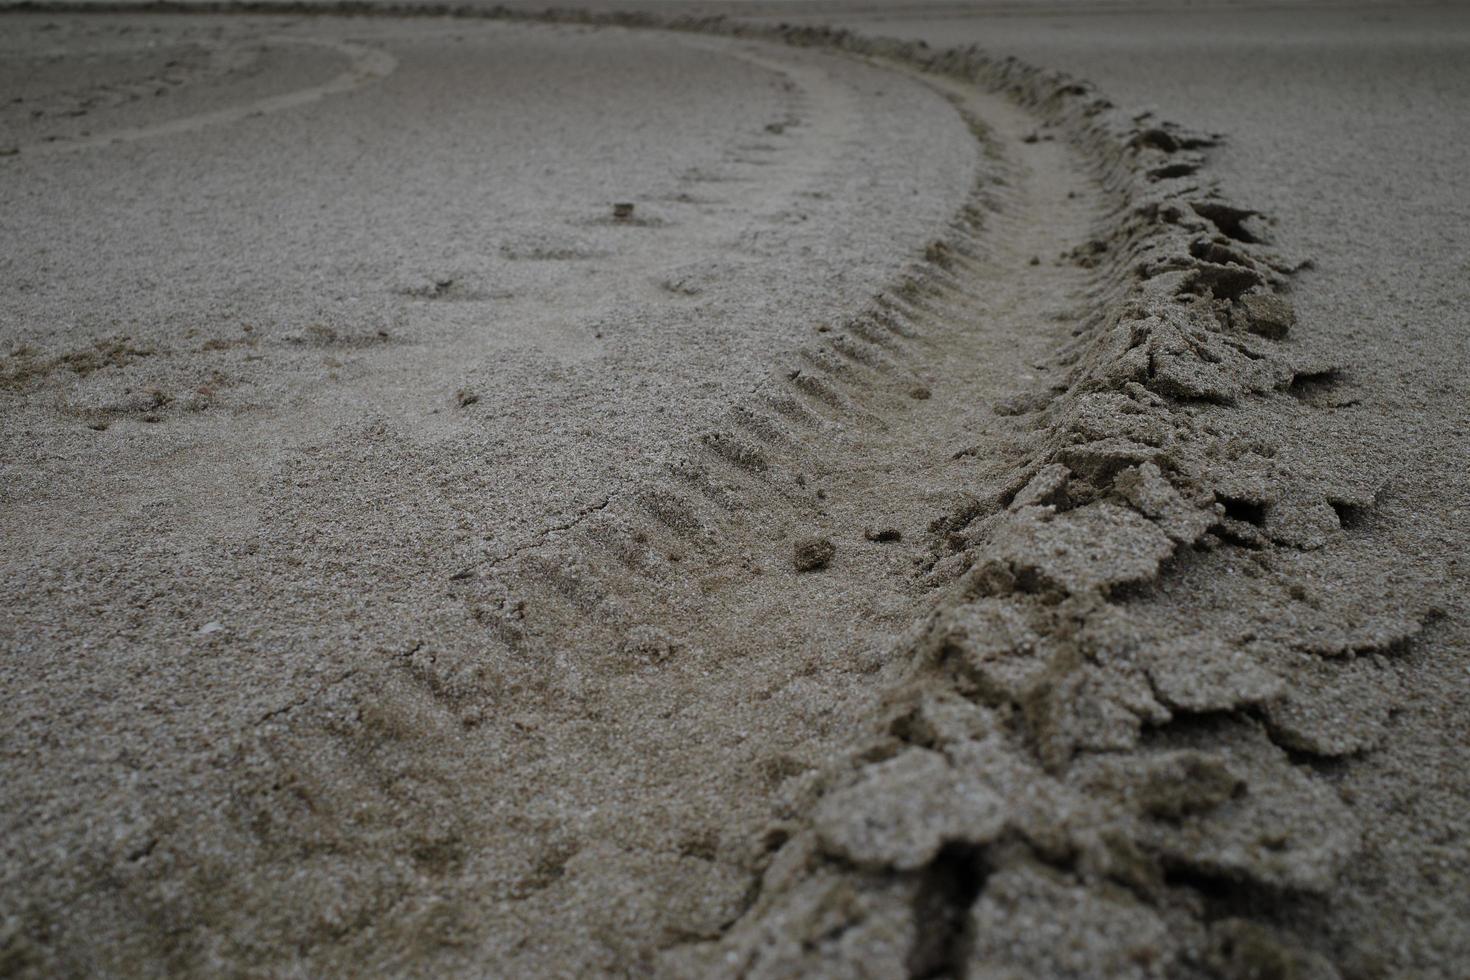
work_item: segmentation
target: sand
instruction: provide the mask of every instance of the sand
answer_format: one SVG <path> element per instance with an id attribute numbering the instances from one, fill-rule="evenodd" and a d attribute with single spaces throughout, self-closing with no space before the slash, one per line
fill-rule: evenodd
<path id="1" fill-rule="evenodd" d="M 7 14 L 3 123 L 0 465 L 4 465 L 4 859 L 0 970 L 8 974 L 1000 976 L 1454 976 L 1465 959 L 1464 574 L 1463 165 L 1464 19 L 1440 11 L 1135 14 L 912 18 L 831 7 L 810 14 L 929 48 L 722 22 L 674 32 L 519 20 Z M 997 57 L 1009 53 L 1097 81 L 1099 89 Z M 996 54 L 934 52 L 977 41 Z"/>
<path id="2" fill-rule="evenodd" d="M 1358 543 L 1327 546 L 1339 583 L 1363 568 L 1365 593 L 1385 591 L 1393 569 L 1417 568 L 1444 613 L 1394 652 L 1374 724 L 1358 709 L 1368 698 L 1356 679 L 1341 684 L 1327 715 L 1339 731 L 1334 749 L 1354 751 L 1331 764 L 1307 757 L 1356 812 L 1364 835 L 1361 850 L 1323 898 L 1272 907 L 1298 938 L 1331 958 L 1343 976 L 1456 976 L 1470 960 L 1464 851 L 1470 786 L 1463 763 L 1470 680 L 1465 544 L 1470 538 L 1466 479 L 1470 352 L 1466 344 L 1470 259 L 1463 232 L 1470 223 L 1466 134 L 1470 17 L 1452 8 L 1352 7 L 1341 8 L 1096 14 L 1058 8 L 1047 16 L 940 17 L 921 24 L 892 9 L 847 24 L 870 33 L 925 39 L 934 46 L 972 43 L 1089 78 L 1121 104 L 1226 134 L 1208 162 L 1232 199 L 1271 215 L 1280 246 L 1314 263 L 1292 279 L 1291 294 L 1300 322 L 1295 336 L 1341 366 L 1334 392 L 1315 391 L 1311 398 L 1343 406 L 1293 440 L 1300 446 L 1320 439 L 1333 453 L 1319 463 L 1376 485 L 1373 508 L 1352 527 Z"/>

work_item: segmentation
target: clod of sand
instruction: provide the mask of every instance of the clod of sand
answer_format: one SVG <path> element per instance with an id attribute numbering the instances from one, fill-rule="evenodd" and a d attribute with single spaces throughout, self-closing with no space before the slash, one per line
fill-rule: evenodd
<path id="1" fill-rule="evenodd" d="M 867 527 L 864 532 L 865 539 L 871 542 L 882 543 L 898 542 L 902 540 L 902 534 L 899 529 L 891 527 Z"/>
<path id="2" fill-rule="evenodd" d="M 807 572 L 819 570 L 828 567 L 835 556 L 836 548 L 830 539 L 823 537 L 808 537 L 797 541 L 794 546 L 793 557 L 795 567 L 798 572 Z"/>
<path id="3" fill-rule="evenodd" d="M 1295 313 L 1290 303 L 1280 296 L 1273 293 L 1243 295 L 1238 304 L 1244 315 L 1246 329 L 1253 333 L 1272 339 L 1284 338 L 1295 323 Z"/>
<path id="4" fill-rule="evenodd" d="M 479 395 L 468 389 L 460 389 L 455 393 L 455 398 L 457 406 L 463 408 L 474 404 L 479 401 Z"/>

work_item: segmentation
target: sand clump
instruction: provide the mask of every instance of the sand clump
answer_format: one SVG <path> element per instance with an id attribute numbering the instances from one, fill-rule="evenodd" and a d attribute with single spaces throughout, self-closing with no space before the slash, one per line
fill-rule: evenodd
<path id="1" fill-rule="evenodd" d="M 836 556 L 836 546 L 829 538 L 813 536 L 798 540 L 793 546 L 793 564 L 798 572 L 812 572 L 827 568 Z"/>

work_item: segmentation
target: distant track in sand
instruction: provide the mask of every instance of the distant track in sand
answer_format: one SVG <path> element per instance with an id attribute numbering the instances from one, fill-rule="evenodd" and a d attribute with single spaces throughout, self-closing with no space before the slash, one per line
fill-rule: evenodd
<path id="1" fill-rule="evenodd" d="M 222 109 L 199 113 L 150 125 L 122 128 L 88 135 L 22 144 L 10 148 L 16 153 L 43 155 L 81 151 L 108 145 L 132 143 L 164 136 L 185 133 L 297 108 L 334 95 L 354 90 L 388 76 L 397 68 L 397 60 L 385 51 L 351 43 L 321 39 L 274 37 L 266 39 L 273 44 L 306 45 L 343 56 L 350 61 L 349 67 L 326 82 L 289 92 L 265 97 Z"/>

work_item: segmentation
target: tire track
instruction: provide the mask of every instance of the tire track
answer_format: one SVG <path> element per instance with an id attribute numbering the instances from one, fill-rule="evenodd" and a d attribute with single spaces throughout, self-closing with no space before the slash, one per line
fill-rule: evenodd
<path id="1" fill-rule="evenodd" d="M 382 683 L 393 711 L 424 711 L 435 736 L 397 734 L 396 763 L 432 770 L 458 730 L 519 702 L 606 712 L 611 689 L 638 690 L 651 667 L 681 674 L 680 697 L 722 697 L 858 627 L 873 632 L 849 714 L 878 720 L 862 736 L 847 723 L 813 731 L 814 741 L 856 746 L 840 764 L 763 760 L 777 785 L 777 819 L 736 875 L 762 874 L 726 919 L 669 942 L 660 966 L 671 975 L 948 975 L 1006 971 L 1052 976 L 1252 975 L 1273 964 L 1331 977 L 1327 956 L 1267 920 L 1330 887 L 1358 845 L 1353 817 L 1323 774 L 1324 763 L 1373 744 L 1339 737 L 1330 706 L 1349 698 L 1386 713 L 1393 693 L 1371 675 L 1433 615 L 1414 582 L 1373 597 L 1362 580 L 1325 592 L 1322 543 L 1347 539 L 1374 496 L 1339 475 L 1277 468 L 1271 431 L 1317 409 L 1303 392 L 1334 381 L 1334 367 L 1304 363 L 1290 346 L 1289 261 L 1271 251 L 1255 212 L 1226 202 L 1200 173 L 1210 138 L 1122 113 L 1087 85 L 1011 62 L 814 30 L 754 31 L 715 20 L 671 25 L 830 47 L 928 72 L 971 118 L 994 163 L 946 238 L 850 323 L 833 326 L 732 409 L 730 429 L 693 434 L 656 476 L 499 566 L 454 584 L 490 644 L 482 657 L 442 663 L 410 650 Z M 773 574 L 793 538 L 815 534 L 835 541 L 838 559 L 817 575 Z M 415 809 L 429 866 L 452 840 L 427 814 L 455 810 L 453 793 Z M 897 535 L 913 547 L 901 576 L 879 557 L 895 501 L 908 502 Z M 722 675 L 687 654 L 703 646 L 740 669 Z M 876 616 L 861 603 L 887 586 L 899 610 Z M 525 896 L 540 894 L 566 865 L 528 875 Z M 655 19 L 565 15 L 571 20 L 656 27 Z M 614 719 L 612 730 L 649 732 L 639 719 Z M 340 742 L 349 757 L 370 743 L 353 735 Z"/>
<path id="2" fill-rule="evenodd" d="M 191 132 L 297 108 L 333 96 L 353 91 L 389 76 L 397 68 L 397 59 L 384 50 L 332 39 L 307 39 L 273 35 L 264 39 L 267 43 L 306 45 L 338 54 L 349 60 L 348 68 L 320 84 L 220 109 L 143 126 L 126 127 L 92 135 L 23 144 L 14 148 L 15 155 L 42 156 L 81 151 L 101 146 L 132 143 Z"/>
<path id="3" fill-rule="evenodd" d="M 718 943 L 681 949 L 664 961 L 670 975 L 992 975 L 1165 977 L 1187 966 L 1230 978 L 1285 967 L 1313 975 L 1336 975 L 1326 952 L 1277 925 L 1301 897 L 1326 893 L 1360 845 L 1354 817 L 1313 762 L 1370 746 L 1382 729 L 1344 740 L 1340 718 L 1385 715 L 1396 693 L 1384 660 L 1435 615 L 1419 584 L 1397 587 L 1390 601 L 1357 583 L 1335 595 L 1318 591 L 1330 562 L 1319 549 L 1348 535 L 1373 496 L 1333 474 L 1274 467 L 1272 430 L 1303 414 L 1297 391 L 1337 372 L 1301 362 L 1283 343 L 1295 319 L 1282 295 L 1294 264 L 1270 250 L 1255 212 L 1226 203 L 1197 173 L 1212 139 L 1122 114 L 1086 85 L 1017 64 L 825 33 L 792 31 L 795 40 L 891 53 L 1013 97 L 1032 117 L 1022 145 L 1069 144 L 1065 169 L 1092 176 L 1096 221 L 1060 258 L 1086 273 L 1084 285 L 1064 297 L 1060 317 L 1077 321 L 1051 359 L 1059 379 L 997 409 L 1032 422 L 1011 461 L 1012 483 L 997 494 L 992 488 L 939 524 L 951 532 L 934 550 L 930 581 L 954 583 L 924 627 L 904 643 L 879 731 L 810 791 L 804 816 L 785 825 L 752 908 Z M 1044 254 L 1056 217 L 1033 207 L 1013 238 Z M 905 297 L 889 306 L 921 322 L 936 312 L 927 298 Z M 1366 672 L 1329 665 L 1365 653 L 1374 665 Z M 1006 119 L 1006 109 L 989 105 L 986 119 Z"/>

